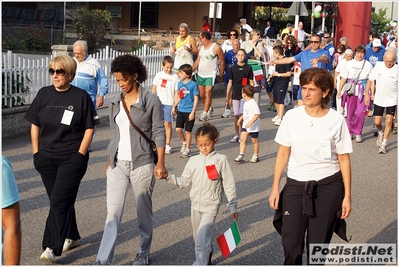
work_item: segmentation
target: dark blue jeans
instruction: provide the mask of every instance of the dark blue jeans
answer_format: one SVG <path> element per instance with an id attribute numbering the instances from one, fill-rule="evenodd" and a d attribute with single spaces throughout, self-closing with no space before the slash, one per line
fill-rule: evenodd
<path id="1" fill-rule="evenodd" d="M 34 155 L 34 165 L 36 169 L 40 174 L 48 196 L 50 201 L 50 208 L 46 223 L 42 245 L 44 251 L 48 247 L 53 249 L 55 255 L 60 257 L 65 239 L 66 237 L 74 240 L 81 239 L 77 228 L 76 217 L 74 206 L 80 183 L 87 169 L 89 154 L 83 155 L 78 152 L 76 152 L 65 158 L 49 158 L 42 155 L 39 152 Z"/>

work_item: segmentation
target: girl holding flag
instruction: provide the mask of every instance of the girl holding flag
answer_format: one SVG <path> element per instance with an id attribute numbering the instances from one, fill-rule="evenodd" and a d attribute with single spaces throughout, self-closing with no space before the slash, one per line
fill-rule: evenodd
<path id="1" fill-rule="evenodd" d="M 215 151 L 214 147 L 218 140 L 219 133 L 215 126 L 206 122 L 196 131 L 195 138 L 200 154 L 190 158 L 183 171 L 181 177 L 177 177 L 170 175 L 166 178 L 166 182 L 175 184 L 179 188 L 187 187 L 192 182 L 190 195 L 191 203 L 191 216 L 195 246 L 196 260 L 193 265 L 211 265 L 212 249 L 211 241 L 212 235 L 212 228 L 215 222 L 222 200 L 222 193 L 224 192 L 228 201 L 227 207 L 230 209 L 231 217 L 234 221 L 238 220 L 236 192 L 235 182 L 226 155 L 220 154 Z"/>

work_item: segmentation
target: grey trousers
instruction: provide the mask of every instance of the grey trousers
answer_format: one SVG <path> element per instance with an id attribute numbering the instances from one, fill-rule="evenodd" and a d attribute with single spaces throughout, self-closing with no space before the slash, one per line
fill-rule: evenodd
<path id="1" fill-rule="evenodd" d="M 149 256 L 152 239 L 153 231 L 152 193 L 154 188 L 155 180 L 153 173 L 154 167 L 152 163 L 137 168 L 133 170 L 132 162 L 128 161 L 118 160 L 114 169 L 108 168 L 107 173 L 107 216 L 100 246 L 96 260 L 100 261 L 102 265 L 110 265 L 112 262 L 116 241 L 123 213 L 126 195 L 129 188 L 129 183 L 131 183 L 136 203 L 137 217 L 137 222 L 140 234 L 140 243 L 138 253 L 142 253 L 144 257 Z"/>
<path id="2" fill-rule="evenodd" d="M 193 265 L 208 265 L 209 253 L 213 251 L 211 243 L 212 233 L 212 228 L 215 222 L 218 210 L 210 213 L 206 212 L 200 212 L 196 210 L 191 210 L 191 216 L 193 231 L 193 235 L 195 243 L 195 248 L 196 260 Z"/>

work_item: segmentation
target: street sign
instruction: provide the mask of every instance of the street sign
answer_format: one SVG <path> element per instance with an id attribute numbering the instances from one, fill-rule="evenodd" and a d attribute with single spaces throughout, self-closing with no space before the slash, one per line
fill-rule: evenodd
<path id="1" fill-rule="evenodd" d="M 209 9 L 209 16 L 207 17 L 211 18 L 214 18 L 215 4 L 214 2 L 210 2 Z"/>
<path id="2" fill-rule="evenodd" d="M 287 15 L 292 15 L 292 16 L 296 15 L 303 16 L 308 16 L 308 12 L 304 3 L 302 2 L 293 2 L 293 3 L 290 7 L 289 12 L 288 10 Z M 297 10 L 298 8 L 298 12 Z"/>
<path id="3" fill-rule="evenodd" d="M 216 16 L 217 19 L 221 19 L 222 17 L 222 3 L 217 3 Z"/>

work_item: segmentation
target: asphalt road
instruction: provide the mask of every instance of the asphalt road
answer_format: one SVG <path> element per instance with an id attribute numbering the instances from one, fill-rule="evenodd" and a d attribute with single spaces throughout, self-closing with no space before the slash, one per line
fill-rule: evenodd
<path id="1" fill-rule="evenodd" d="M 228 142 L 233 136 L 233 118 L 222 119 L 220 115 L 224 108 L 224 98 L 220 96 L 214 98 L 213 104 L 215 111 L 210 122 L 216 125 L 221 134 L 216 150 L 228 155 L 236 182 L 239 205 L 239 217 L 238 224 L 243 240 L 228 258 L 223 259 L 215 238 L 228 229 L 231 223 L 225 200 L 220 209 L 213 232 L 214 264 L 231 265 L 280 265 L 283 261 L 283 252 L 280 237 L 272 226 L 273 213 L 268 203 L 276 154 L 278 146 L 273 140 L 278 129 L 270 122 L 276 113 L 267 110 L 268 99 L 263 92 L 261 103 L 260 163 L 248 163 L 252 155 L 252 147 L 248 139 L 246 154 L 247 163 L 237 164 L 233 160 L 239 153 L 239 145 Z M 347 220 L 348 235 L 352 237 L 351 243 L 397 243 L 397 166 L 398 160 L 397 135 L 390 135 L 387 155 L 379 155 L 372 132 L 372 118 L 367 118 L 364 129 L 363 142 L 359 144 L 354 142 L 354 151 L 351 155 L 353 180 L 352 187 L 353 212 Z M 80 246 L 56 258 L 57 264 L 68 265 L 88 265 L 94 262 L 102 235 L 106 214 L 106 178 L 104 170 L 106 159 L 105 149 L 109 141 L 109 130 L 106 117 L 107 108 L 99 110 L 102 123 L 97 129 L 97 134 L 92 145 L 93 151 L 90 155 L 89 167 L 80 187 L 76 205 L 78 225 L 82 237 Z M 153 198 L 154 224 L 154 233 L 150 265 L 191 265 L 195 259 L 190 217 L 189 188 L 178 189 L 162 180 L 156 182 Z M 48 213 L 49 203 L 42 181 L 33 166 L 29 135 L 20 138 L 3 140 L 3 153 L 13 164 L 21 198 L 23 242 L 21 265 L 43 265 L 39 258 L 42 252 L 41 245 L 46 217 Z M 132 190 L 129 190 L 113 263 L 117 265 L 131 265 L 137 250 L 139 239 L 136 220 L 136 213 Z M 166 156 L 166 163 L 169 173 L 180 175 L 188 159 L 180 158 L 179 148 L 181 144 L 175 132 L 171 143 L 176 152 Z M 334 236 L 332 242 L 343 243 L 338 237 Z M 194 132 L 201 123 L 196 122 Z M 197 147 L 193 146 L 194 153 L 198 153 Z"/>

